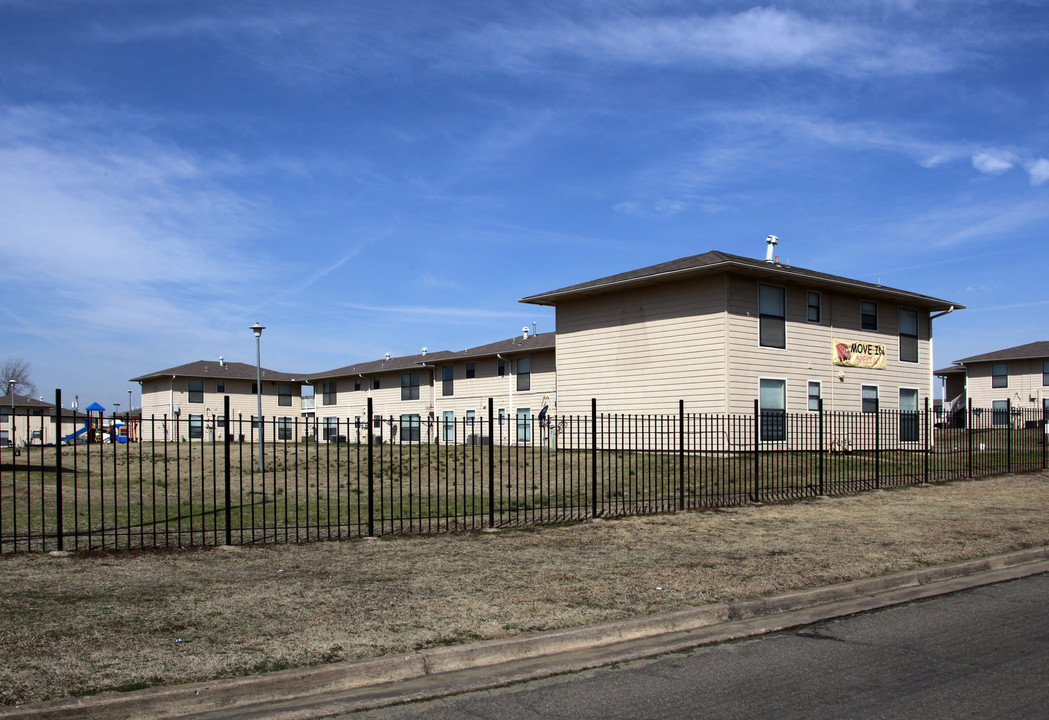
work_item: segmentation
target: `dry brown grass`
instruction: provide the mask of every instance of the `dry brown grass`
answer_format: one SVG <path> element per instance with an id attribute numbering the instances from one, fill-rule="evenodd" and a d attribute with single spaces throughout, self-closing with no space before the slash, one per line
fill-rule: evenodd
<path id="1" fill-rule="evenodd" d="M 108 689 L 190 681 L 356 658 L 586 624 L 723 600 L 755 597 L 1030 547 L 1049 544 L 1049 474 L 1042 473 L 797 503 L 624 519 L 577 525 L 484 534 L 87 557 L 14 556 L 0 559 L 0 703 L 24 703 Z"/>

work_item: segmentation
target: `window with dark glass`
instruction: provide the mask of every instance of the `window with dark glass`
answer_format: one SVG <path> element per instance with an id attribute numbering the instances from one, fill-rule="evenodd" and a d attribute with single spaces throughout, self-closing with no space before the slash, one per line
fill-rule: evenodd
<path id="1" fill-rule="evenodd" d="M 256 381 L 252 381 L 251 386 L 251 394 L 254 395 L 259 394 L 258 391 L 258 384 Z"/>
<path id="2" fill-rule="evenodd" d="M 322 434 L 322 440 L 327 441 L 335 441 L 338 435 L 338 427 L 339 423 L 338 418 L 334 417 L 323 417 Z"/>
<path id="3" fill-rule="evenodd" d="M 193 403 L 204 403 L 204 379 L 190 379 L 188 382 L 188 402 Z"/>
<path id="4" fill-rule="evenodd" d="M 400 438 L 401 442 L 420 442 L 421 432 L 420 414 L 404 414 L 400 416 Z"/>
<path id="5" fill-rule="evenodd" d="M 290 384 L 279 383 L 277 387 L 278 401 L 278 406 L 292 406 L 292 385 Z"/>
<path id="6" fill-rule="evenodd" d="M 877 303 L 873 302 L 863 301 L 861 304 L 861 328 L 865 330 L 877 331 L 878 327 L 878 308 Z"/>
<path id="7" fill-rule="evenodd" d="M 322 383 L 322 405 L 333 405 L 337 404 L 337 383 L 334 381 Z"/>
<path id="8" fill-rule="evenodd" d="M 216 382 L 216 393 L 220 394 L 225 392 L 225 380 L 220 380 Z"/>
<path id="9" fill-rule="evenodd" d="M 516 369 L 517 379 L 516 386 L 518 391 L 530 391 L 531 360 L 530 357 L 521 357 L 516 359 Z"/>
<path id="10" fill-rule="evenodd" d="M 454 373 L 454 366 L 450 365 L 442 366 L 442 396 L 452 396 L 454 389 L 453 383 Z"/>
<path id="11" fill-rule="evenodd" d="M 992 401 L 992 423 L 996 426 L 1007 426 L 1009 423 L 1010 408 L 1008 399 L 1007 400 Z"/>
<path id="12" fill-rule="evenodd" d="M 289 417 L 280 417 L 277 421 L 277 440 L 292 440 L 292 419 Z"/>
<path id="13" fill-rule="evenodd" d="M 760 345 L 764 347 L 785 348 L 785 292 L 784 288 L 765 285 L 759 285 L 759 325 Z"/>
<path id="14" fill-rule="evenodd" d="M 203 415 L 195 415 L 191 414 L 189 417 L 189 435 L 190 439 L 203 439 Z"/>
<path id="15" fill-rule="evenodd" d="M 418 400 L 420 396 L 420 372 L 401 373 L 401 400 Z"/>
<path id="16" fill-rule="evenodd" d="M 905 362 L 919 362 L 918 341 L 918 314 L 916 310 L 901 308 L 899 312 L 899 327 L 900 361 Z"/>
<path id="17" fill-rule="evenodd" d="M 475 378 L 475 363 L 469 361 L 466 365 L 466 378 L 469 379 Z"/>
<path id="18" fill-rule="evenodd" d="M 785 391 L 786 381 L 781 379 L 761 379 L 759 383 L 760 439 L 764 442 L 780 442 L 786 440 L 786 395 Z"/>
<path id="19" fill-rule="evenodd" d="M 360 378 L 356 378 L 354 381 L 354 391 L 361 391 L 362 386 Z"/>
<path id="20" fill-rule="evenodd" d="M 807 321 L 811 323 L 821 323 L 821 296 L 819 292 L 809 291 L 807 294 Z"/>
<path id="21" fill-rule="evenodd" d="M 376 390 L 380 389 L 381 382 L 380 381 L 380 377 L 377 376 L 373 378 L 372 384 L 372 388 Z"/>
<path id="22" fill-rule="evenodd" d="M 1049 360 L 1042 362 L 1042 386 L 1049 386 Z"/>
<path id="23" fill-rule="evenodd" d="M 505 376 L 506 372 L 506 366 L 505 359 L 499 357 L 498 362 L 497 375 L 501 377 L 501 376 Z"/>
<path id="24" fill-rule="evenodd" d="M 1008 388 L 1008 363 L 994 363 L 991 370 L 992 378 L 992 388 Z"/>
<path id="25" fill-rule="evenodd" d="M 878 411 L 878 386 L 862 386 L 861 391 L 861 412 L 866 413 L 874 413 Z"/>

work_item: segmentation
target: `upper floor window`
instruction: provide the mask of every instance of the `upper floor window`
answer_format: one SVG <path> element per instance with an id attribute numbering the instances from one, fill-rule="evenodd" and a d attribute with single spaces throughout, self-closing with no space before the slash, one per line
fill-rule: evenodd
<path id="1" fill-rule="evenodd" d="M 498 362 L 497 375 L 501 377 L 506 375 L 506 366 L 505 359 L 499 357 Z"/>
<path id="2" fill-rule="evenodd" d="M 1008 388 L 1008 363 L 995 363 L 991 365 L 992 385 L 993 388 Z"/>
<path id="3" fill-rule="evenodd" d="M 878 327 L 878 306 L 876 302 L 863 301 L 861 304 L 861 329 L 868 330 L 877 331 Z"/>
<path id="4" fill-rule="evenodd" d="M 380 389 L 381 383 L 380 377 L 377 376 L 373 378 L 372 384 L 372 388 L 376 390 Z"/>
<path id="5" fill-rule="evenodd" d="M 1049 360 L 1043 361 L 1042 368 L 1042 386 L 1049 386 Z"/>
<path id="6" fill-rule="evenodd" d="M 225 380 L 218 380 L 216 383 L 216 393 L 221 394 L 225 392 Z"/>
<path id="7" fill-rule="evenodd" d="M 466 365 L 466 378 L 468 379 L 475 378 L 476 374 L 475 363 L 469 361 Z"/>
<path id="8" fill-rule="evenodd" d="M 334 381 L 322 383 L 322 405 L 333 405 L 337 404 L 337 383 Z"/>
<path id="9" fill-rule="evenodd" d="M 252 381 L 251 386 L 251 394 L 253 395 L 260 394 L 257 381 Z"/>
<path id="10" fill-rule="evenodd" d="M 821 296 L 819 292 L 809 291 L 807 294 L 807 321 L 811 323 L 821 323 Z"/>
<path id="11" fill-rule="evenodd" d="M 446 365 L 442 367 L 442 396 L 452 396 L 454 391 L 454 366 L 450 365 Z"/>
<path id="12" fill-rule="evenodd" d="M 292 384 L 278 384 L 277 388 L 278 400 L 278 406 L 292 406 Z"/>
<path id="13" fill-rule="evenodd" d="M 420 396 L 420 372 L 401 373 L 401 400 L 418 400 Z"/>
<path id="14" fill-rule="evenodd" d="M 354 391 L 361 391 L 362 387 L 362 383 L 360 378 L 356 378 L 354 381 Z"/>
<path id="15" fill-rule="evenodd" d="M 918 315 L 917 310 L 901 308 L 899 312 L 899 328 L 900 362 L 919 362 L 918 345 Z"/>
<path id="16" fill-rule="evenodd" d="M 759 285 L 759 325 L 760 345 L 766 347 L 785 348 L 785 292 L 784 288 L 765 285 Z"/>
<path id="17" fill-rule="evenodd" d="M 188 382 L 188 402 L 193 403 L 204 403 L 204 379 L 190 379 Z"/>
<path id="18" fill-rule="evenodd" d="M 517 391 L 530 391 L 531 360 L 530 357 L 521 357 L 516 359 L 517 369 Z"/>

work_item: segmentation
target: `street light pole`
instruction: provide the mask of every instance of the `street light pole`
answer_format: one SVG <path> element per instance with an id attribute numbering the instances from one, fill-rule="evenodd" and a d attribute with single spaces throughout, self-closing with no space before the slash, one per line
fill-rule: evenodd
<path id="1" fill-rule="evenodd" d="M 266 327 L 257 322 L 249 328 L 253 331 L 256 339 L 257 361 L 256 365 L 257 375 L 256 392 L 257 390 L 257 415 L 259 428 L 258 443 L 258 469 L 261 475 L 263 471 L 264 445 L 264 426 L 262 412 L 261 358 L 260 345 L 260 340 L 262 332 Z"/>
<path id="2" fill-rule="evenodd" d="M 8 379 L 8 393 L 10 397 L 11 404 L 11 408 L 9 430 L 9 444 L 12 448 L 15 447 L 15 403 L 13 390 L 16 383 L 16 380 Z"/>

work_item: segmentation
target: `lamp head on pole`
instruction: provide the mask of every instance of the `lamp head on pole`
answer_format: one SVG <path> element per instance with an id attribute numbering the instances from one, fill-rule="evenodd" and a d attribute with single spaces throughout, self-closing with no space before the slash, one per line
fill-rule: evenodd
<path id="1" fill-rule="evenodd" d="M 260 338 L 263 330 L 266 328 L 257 322 L 249 328 L 253 331 L 256 338 Z"/>

